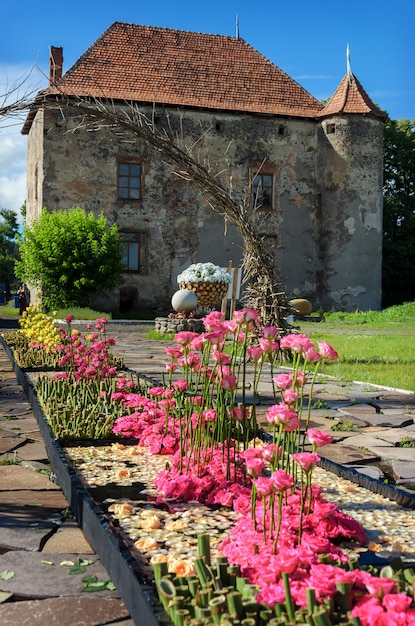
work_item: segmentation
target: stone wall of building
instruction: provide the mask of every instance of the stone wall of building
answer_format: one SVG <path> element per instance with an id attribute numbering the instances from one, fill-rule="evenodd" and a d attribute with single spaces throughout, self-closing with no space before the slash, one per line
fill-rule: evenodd
<path id="1" fill-rule="evenodd" d="M 320 255 L 318 289 L 323 307 L 327 310 L 331 306 L 340 310 L 379 309 L 381 305 L 381 290 L 383 218 L 382 162 L 383 156 L 383 123 L 372 118 L 354 115 L 334 117 L 324 121 L 318 131 L 318 153 L 317 174 L 320 192 L 320 206 L 318 214 L 319 244 Z"/>
<path id="2" fill-rule="evenodd" d="M 361 277 L 361 267 L 370 266 L 370 257 L 379 256 L 381 217 L 379 191 L 379 124 L 368 119 L 352 127 L 345 119 L 335 120 L 337 133 L 326 134 L 325 125 L 315 121 L 195 111 L 154 111 L 142 109 L 186 150 L 190 148 L 193 155 L 232 189 L 232 196 L 242 202 L 250 193 L 250 180 L 260 167 L 274 176 L 274 200 L 272 211 L 258 211 L 258 224 L 265 243 L 275 254 L 288 295 L 308 297 L 316 308 L 337 303 L 343 308 L 355 307 L 355 302 L 374 303 L 376 289 L 380 303 L 379 268 L 375 268 L 376 278 Z M 201 193 L 167 162 L 165 157 L 135 135 L 122 130 L 103 126 L 95 131 L 85 128 L 79 115 L 65 110 L 64 114 L 49 110 L 35 120 L 29 137 L 28 198 L 27 206 L 30 219 L 45 205 L 50 211 L 79 206 L 97 214 L 104 212 L 110 224 L 117 222 L 120 232 L 139 232 L 141 239 L 141 272 L 125 274 L 125 285 L 118 291 L 103 296 L 96 304 L 103 310 L 116 310 L 126 302 L 132 309 L 170 309 L 171 296 L 177 289 L 176 276 L 192 263 L 209 261 L 225 267 L 230 259 L 234 266 L 240 265 L 244 246 L 238 232 L 207 204 Z M 138 159 L 143 169 L 143 195 L 139 201 L 117 200 L 117 162 L 124 159 Z M 356 261 L 356 252 L 365 250 L 364 264 Z M 369 132 L 373 144 L 368 152 L 365 138 Z M 35 174 L 41 166 L 43 179 Z"/>

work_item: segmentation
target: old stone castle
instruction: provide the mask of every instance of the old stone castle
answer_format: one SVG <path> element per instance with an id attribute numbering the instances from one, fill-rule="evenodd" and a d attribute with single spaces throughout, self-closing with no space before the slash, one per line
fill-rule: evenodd
<path id="1" fill-rule="evenodd" d="M 121 108 L 132 102 L 157 126 L 176 139 L 185 150 L 188 146 L 230 185 L 235 196 L 248 195 L 253 211 L 259 211 L 264 244 L 271 248 L 279 266 L 288 297 L 308 297 L 316 308 L 346 310 L 380 308 L 382 247 L 382 154 L 384 114 L 370 99 L 354 75 L 349 70 L 325 107 L 302 87 L 243 40 L 237 38 L 150 27 L 116 22 L 63 74 L 63 49 L 51 48 L 50 84 L 41 97 L 63 103 L 59 108 L 34 109 L 27 118 L 22 132 L 28 135 L 27 220 L 30 225 L 45 206 L 50 212 L 78 206 L 97 214 L 104 213 L 110 224 L 117 223 L 122 240 L 126 269 L 123 286 L 96 303 L 107 310 L 170 308 L 171 295 L 178 289 L 176 276 L 192 263 L 210 261 L 218 265 L 240 265 L 242 251 L 240 234 L 209 207 L 198 190 L 178 174 L 174 166 L 145 141 L 102 124 L 92 129 L 82 122 L 79 112 L 65 107 L 64 98 L 96 98 Z"/>

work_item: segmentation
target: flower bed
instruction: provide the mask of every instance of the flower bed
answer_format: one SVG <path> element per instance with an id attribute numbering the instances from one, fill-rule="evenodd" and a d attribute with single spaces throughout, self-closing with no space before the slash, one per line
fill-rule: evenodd
<path id="1" fill-rule="evenodd" d="M 130 541 L 142 541 L 143 524 L 165 524 L 164 517 L 151 510 L 142 517 L 140 509 L 167 507 L 175 522 L 198 501 L 203 518 L 207 512 L 235 520 L 219 544 L 221 554 L 215 566 L 209 567 L 210 552 L 202 529 L 198 554 L 188 570 L 183 564 L 169 572 L 168 557 L 153 562 L 161 600 L 175 623 L 191 623 L 191 618 L 213 624 L 245 618 L 247 626 L 258 623 L 363 624 L 414 623 L 413 593 L 414 571 L 402 565 L 400 571 L 365 569 L 354 559 L 368 539 L 362 524 L 325 497 L 313 476 L 319 459 L 316 449 L 328 440 L 326 435 L 309 428 L 309 414 L 303 415 L 305 379 L 311 369 L 311 393 L 319 362 L 324 358 L 334 359 L 337 355 L 324 341 L 315 347 L 305 335 L 278 336 L 278 329 L 257 329 L 258 345 L 251 345 L 249 340 L 256 325 L 257 313 L 247 309 L 236 312 L 234 319 L 225 324 L 216 313 L 204 319 L 207 330 L 202 337 L 188 332 L 177 334 L 175 346 L 167 349 L 168 362 L 165 384 L 144 389 L 134 386 L 134 382 L 109 372 L 115 386 L 101 391 L 115 415 L 114 434 L 134 438 L 153 455 L 158 455 L 166 467 L 156 472 L 154 502 L 139 506 L 131 502 L 109 504 L 108 513 L 127 522 L 139 534 Z M 266 444 L 255 439 L 257 389 L 265 361 L 270 367 L 274 386 L 275 402 L 266 413 L 272 440 Z M 293 353 L 292 373 L 274 375 L 281 349 Z M 246 364 L 249 359 L 254 371 L 250 405 L 246 400 Z M 131 467 L 119 467 L 118 481 L 130 479 Z M 150 562 L 152 558 L 144 553 L 149 544 L 138 544 L 141 555 Z M 233 513 L 226 516 L 213 510 L 223 507 Z M 66 381 L 50 377 L 51 385 Z M 135 469 L 134 455 L 131 451 L 130 462 Z M 230 350 L 224 352 L 226 336 Z M 306 443 L 313 451 L 303 451 Z"/>

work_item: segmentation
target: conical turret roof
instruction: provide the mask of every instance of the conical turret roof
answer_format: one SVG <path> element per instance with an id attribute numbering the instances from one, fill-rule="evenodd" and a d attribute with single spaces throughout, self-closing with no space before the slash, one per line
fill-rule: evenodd
<path id="1" fill-rule="evenodd" d="M 319 117 L 328 117 L 333 115 L 352 114 L 369 115 L 384 120 L 389 116 L 377 106 L 373 102 L 365 91 L 360 83 L 353 73 L 348 72 L 343 78 L 335 92 L 327 104 L 317 115 Z"/>

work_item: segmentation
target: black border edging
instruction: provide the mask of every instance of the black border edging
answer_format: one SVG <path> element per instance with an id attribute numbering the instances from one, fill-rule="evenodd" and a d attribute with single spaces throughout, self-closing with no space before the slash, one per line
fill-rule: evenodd
<path id="1" fill-rule="evenodd" d="M 317 464 L 323 469 L 327 470 L 336 475 L 391 500 L 408 509 L 415 509 L 415 495 L 407 492 L 394 485 L 384 483 L 380 480 L 365 475 L 352 468 L 348 468 L 342 465 L 321 457 L 321 461 Z"/>
<path id="2" fill-rule="evenodd" d="M 33 386 L 27 375 L 18 365 L 10 348 L 1 335 L 0 341 L 12 365 L 14 372 L 30 403 L 46 448 L 53 471 L 60 486 L 79 525 L 107 570 L 111 579 L 130 614 L 131 618 L 136 626 L 160 626 L 167 623 L 165 614 L 158 602 L 155 589 L 150 585 L 142 585 L 138 580 L 139 565 L 126 545 L 122 541 L 115 528 L 104 515 L 102 511 L 89 494 L 74 470 L 70 467 L 61 446 L 53 436 L 51 429 L 44 417 Z M 162 617 L 162 621 L 158 620 L 154 613 L 155 609 Z"/>

